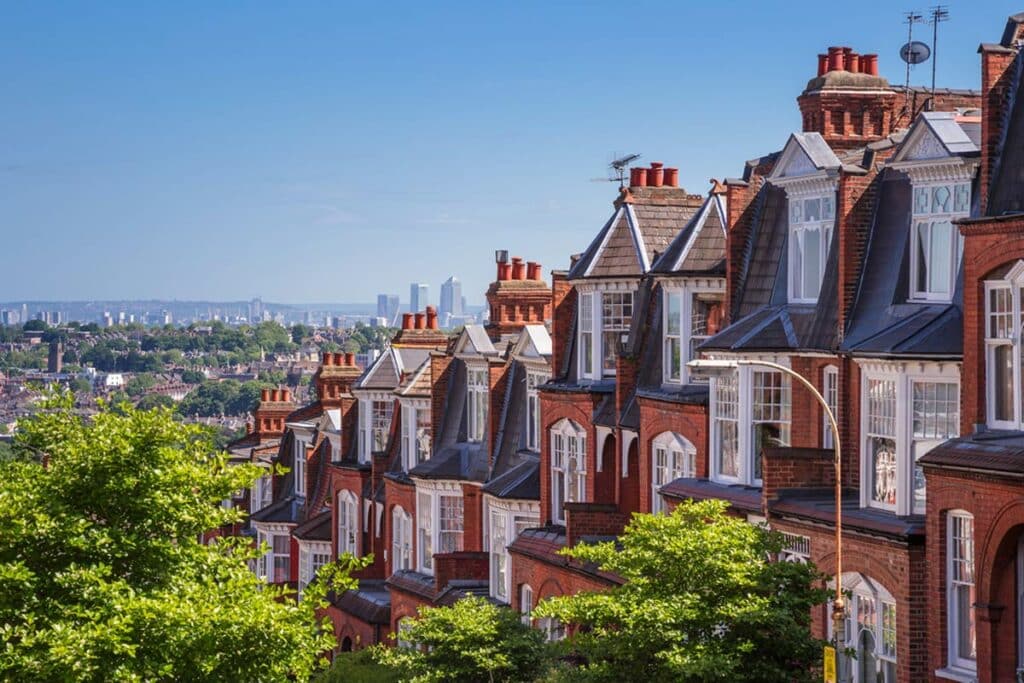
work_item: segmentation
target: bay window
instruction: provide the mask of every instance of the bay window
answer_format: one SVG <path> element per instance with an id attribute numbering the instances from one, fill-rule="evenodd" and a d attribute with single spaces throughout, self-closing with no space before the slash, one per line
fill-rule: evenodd
<path id="1" fill-rule="evenodd" d="M 790 380 L 780 372 L 744 366 L 731 373 L 714 378 L 711 392 L 712 462 L 712 478 L 725 483 L 761 485 L 761 454 L 764 448 L 789 446 L 790 441 L 791 419 Z"/>
<path id="2" fill-rule="evenodd" d="M 337 544 L 339 558 L 345 552 L 357 557 L 357 542 L 360 525 L 360 520 L 358 512 L 358 502 L 355 494 L 349 491 L 343 491 L 338 494 L 337 523 L 338 527 Z"/>
<path id="3" fill-rule="evenodd" d="M 675 288 L 665 284 L 663 291 L 663 380 L 668 383 L 702 382 L 707 380 L 690 377 L 686 363 L 698 356 L 696 349 L 714 333 L 723 295 L 720 291 L 695 291 L 687 287 Z"/>
<path id="4" fill-rule="evenodd" d="M 394 403 L 386 394 L 382 394 L 360 399 L 359 408 L 360 433 L 359 444 L 359 460 L 363 463 L 370 462 L 373 454 L 381 452 L 385 450 L 390 432 Z"/>
<path id="5" fill-rule="evenodd" d="M 976 600 L 974 568 L 974 521 L 971 514 L 961 511 L 954 511 L 947 514 L 947 562 L 948 642 L 949 668 L 970 673 L 976 670 L 976 636 L 974 604 Z"/>
<path id="6" fill-rule="evenodd" d="M 509 603 L 512 589 L 511 576 L 511 559 L 507 548 L 523 530 L 537 526 L 539 522 L 539 511 L 536 505 L 531 506 L 519 502 L 489 499 L 488 508 L 487 525 L 485 529 L 485 550 L 489 552 L 490 570 L 490 595 L 499 600 Z"/>
<path id="7" fill-rule="evenodd" d="M 862 364 L 862 444 L 862 505 L 893 511 L 899 515 L 924 514 L 926 506 L 925 477 L 917 461 L 939 444 L 959 434 L 959 375 L 957 366 L 950 364 L 913 365 L 898 363 L 874 362 Z"/>
<path id="8" fill-rule="evenodd" d="M 563 507 L 565 502 L 582 502 L 586 494 L 586 438 L 584 429 L 580 425 L 564 418 L 551 429 L 551 471 L 552 519 L 555 523 L 564 524 L 565 520 Z"/>
<path id="9" fill-rule="evenodd" d="M 290 567 L 290 557 L 291 539 L 289 533 L 271 535 L 271 556 L 270 565 L 272 568 L 271 578 L 268 580 L 272 583 L 286 583 L 291 580 Z"/>
<path id="10" fill-rule="evenodd" d="M 618 352 L 621 345 L 627 338 L 631 324 L 633 311 L 633 290 L 618 288 L 595 291 L 580 291 L 579 296 L 579 373 L 583 378 L 598 379 L 615 375 Z"/>
<path id="11" fill-rule="evenodd" d="M 273 495 L 273 477 L 269 474 L 264 474 L 258 478 L 254 484 L 250 499 L 250 513 L 254 513 L 271 504 Z"/>
<path id="12" fill-rule="evenodd" d="M 330 561 L 330 548 L 328 543 L 310 543 L 299 541 L 299 565 L 298 592 L 301 597 L 305 587 L 315 579 L 319 569 Z"/>
<path id="13" fill-rule="evenodd" d="M 464 520 L 463 498 L 458 483 L 442 483 L 426 489 L 417 486 L 417 508 L 416 512 L 418 545 L 417 556 L 418 571 L 429 574 L 433 574 L 433 558 L 436 553 L 450 553 L 463 550 Z"/>
<path id="14" fill-rule="evenodd" d="M 392 562 L 392 572 L 412 569 L 412 518 L 401 506 L 395 506 L 392 511 L 392 524 L 391 528 L 392 538 L 391 546 Z"/>
<path id="15" fill-rule="evenodd" d="M 488 400 L 489 392 L 488 371 L 486 367 L 476 368 L 469 366 L 467 370 L 467 399 L 466 404 L 468 432 L 468 440 L 472 442 L 481 442 L 485 439 L 488 413 Z"/>
<path id="16" fill-rule="evenodd" d="M 911 238 L 910 282 L 912 299 L 951 301 L 962 247 L 962 241 L 958 231 L 953 224 L 953 220 L 970 215 L 970 182 L 928 182 L 913 184 L 913 212 Z"/>
<path id="17" fill-rule="evenodd" d="M 533 604 L 534 600 L 532 587 L 528 584 L 522 584 L 520 591 L 520 607 L 521 621 L 528 626 L 532 625 L 532 618 Z"/>
<path id="18" fill-rule="evenodd" d="M 788 201 L 789 217 L 789 302 L 794 303 L 816 303 L 823 278 L 835 217 L 835 193 L 830 190 L 823 194 L 812 196 L 791 193 Z"/>
<path id="19" fill-rule="evenodd" d="M 664 432 L 656 437 L 652 443 L 651 511 L 656 514 L 662 512 L 665 508 L 665 503 L 659 492 L 661 487 L 678 478 L 695 476 L 696 451 L 693 445 L 681 435 L 673 432 Z"/>
<path id="20" fill-rule="evenodd" d="M 430 458 L 431 452 L 432 429 L 429 403 L 425 399 L 415 401 L 403 402 L 402 407 L 401 443 L 402 460 L 407 471 Z"/>
<path id="21" fill-rule="evenodd" d="M 1024 262 L 1017 262 L 1002 279 L 985 282 L 985 305 L 986 389 L 987 421 L 991 427 L 1021 430 L 1024 423 L 1024 410 L 1022 406 L 1022 376 L 1024 365 L 1021 361 L 1024 350 L 1021 341 L 1022 324 L 1024 317 L 1022 306 L 1022 295 L 1024 291 Z"/>

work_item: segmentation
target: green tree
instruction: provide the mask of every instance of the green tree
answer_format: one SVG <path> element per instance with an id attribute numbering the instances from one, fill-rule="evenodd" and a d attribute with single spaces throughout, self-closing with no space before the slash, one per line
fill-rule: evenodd
<path id="1" fill-rule="evenodd" d="M 174 400 L 169 396 L 161 394 L 147 394 L 140 399 L 135 407 L 140 410 L 151 410 L 157 408 L 173 408 L 175 404 Z"/>
<path id="2" fill-rule="evenodd" d="M 306 680 L 321 664 L 321 656 L 334 642 L 330 627 L 316 616 L 328 588 L 343 590 L 353 585 L 347 573 L 362 563 L 330 564 L 298 604 L 287 589 L 269 586 L 254 576 L 245 563 L 257 553 L 239 539 L 226 539 L 206 545 L 200 540 L 204 532 L 241 520 L 243 512 L 220 506 L 219 502 L 253 483 L 258 474 L 251 465 L 229 466 L 226 454 L 214 450 L 207 428 L 176 422 L 168 411 L 103 411 L 88 421 L 72 412 L 70 394 L 48 395 L 36 415 L 19 423 L 16 448 L 47 457 L 0 462 L 0 643 L 0 679 L 26 681 L 263 681 Z"/>
<path id="3" fill-rule="evenodd" d="M 401 636 L 413 647 L 388 648 L 381 646 L 376 649 L 376 657 L 381 664 L 397 669 L 403 674 L 401 679 L 416 683 L 449 682 L 458 683 L 535 681 L 543 673 L 547 660 L 543 634 L 522 623 L 518 614 L 478 597 L 466 597 L 449 607 L 420 607 L 417 618 L 409 621 Z"/>
<path id="4" fill-rule="evenodd" d="M 82 377 L 78 377 L 71 381 L 69 388 L 76 394 L 83 395 L 91 393 L 92 389 L 92 383 L 87 379 Z"/>
<path id="5" fill-rule="evenodd" d="M 533 614 L 582 627 L 569 643 L 585 661 L 570 679 L 586 681 L 709 682 L 787 683 L 820 679 L 817 669 L 824 643 L 810 636 L 810 610 L 827 599 L 827 592 L 815 586 L 821 577 L 813 566 L 769 560 L 782 549 L 781 537 L 727 513 L 727 502 L 713 500 L 681 503 L 670 515 L 636 514 L 617 543 L 579 544 L 562 552 L 577 561 L 594 564 L 625 579 L 624 584 L 604 593 L 586 593 L 543 600 Z"/>
<path id="6" fill-rule="evenodd" d="M 132 397 L 137 398 L 143 395 L 150 389 L 156 385 L 156 378 L 152 375 L 148 373 L 141 373 L 130 378 L 125 385 L 125 393 Z"/>
<path id="7" fill-rule="evenodd" d="M 46 322 L 42 320 L 29 320 L 23 324 L 22 329 L 25 331 L 45 331 L 49 328 Z"/>
<path id="8" fill-rule="evenodd" d="M 205 375 L 199 370 L 186 369 L 182 371 L 181 380 L 183 383 L 190 384 L 202 384 L 206 379 Z"/>

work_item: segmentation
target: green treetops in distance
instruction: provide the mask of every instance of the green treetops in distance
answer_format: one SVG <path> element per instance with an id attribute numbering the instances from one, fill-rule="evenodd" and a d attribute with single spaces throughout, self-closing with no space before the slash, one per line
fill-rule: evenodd
<path id="1" fill-rule="evenodd" d="M 240 520 L 245 513 L 218 503 L 252 484 L 261 472 L 251 465 L 228 465 L 227 455 L 214 449 L 208 429 L 175 421 L 168 410 L 142 412 L 125 405 L 87 420 L 73 413 L 69 393 L 45 397 L 38 414 L 20 422 L 14 451 L 31 456 L 0 459 L 0 653 L 0 679 L 24 681 L 266 681 L 308 680 L 334 642 L 331 630 L 317 615 L 329 587 L 340 591 L 352 586 L 347 572 L 360 563 L 327 565 L 297 604 L 283 588 L 269 586 L 253 575 L 245 563 L 257 554 L 246 539 L 224 539 L 204 545 L 203 533 Z"/>

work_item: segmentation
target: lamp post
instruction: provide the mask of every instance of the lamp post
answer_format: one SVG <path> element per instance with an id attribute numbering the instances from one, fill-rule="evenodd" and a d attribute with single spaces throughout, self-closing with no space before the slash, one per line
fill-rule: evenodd
<path id="1" fill-rule="evenodd" d="M 707 377 L 728 375 L 742 366 L 756 366 L 778 371 L 794 379 L 807 388 L 821 406 L 828 419 L 833 437 L 835 489 L 835 532 L 836 560 L 835 577 L 836 595 L 833 605 L 833 632 L 837 654 L 840 648 L 840 635 L 845 614 L 845 600 L 842 593 L 842 537 L 841 526 L 842 522 L 841 447 L 837 422 L 834 414 L 825 399 L 813 384 L 800 374 L 785 366 L 767 361 L 747 359 L 713 360 L 707 359 L 696 359 L 688 362 L 687 366 L 696 374 Z"/>

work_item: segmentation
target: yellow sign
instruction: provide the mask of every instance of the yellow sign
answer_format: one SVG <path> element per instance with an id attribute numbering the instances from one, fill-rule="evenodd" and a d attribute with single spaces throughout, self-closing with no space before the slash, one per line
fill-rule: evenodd
<path id="1" fill-rule="evenodd" d="M 835 648 L 831 646 L 824 646 L 824 656 L 823 679 L 824 683 L 837 683 L 836 656 Z"/>

